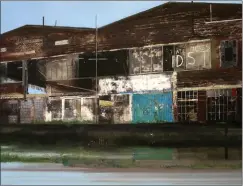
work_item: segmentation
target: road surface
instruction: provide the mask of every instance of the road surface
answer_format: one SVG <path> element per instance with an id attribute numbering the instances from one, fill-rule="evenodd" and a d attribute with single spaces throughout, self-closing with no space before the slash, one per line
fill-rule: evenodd
<path id="1" fill-rule="evenodd" d="M 61 165 L 56 165 L 44 164 L 40 165 L 34 164 L 6 163 L 1 163 L 1 185 L 178 185 L 223 185 L 241 185 L 242 180 L 241 175 L 241 170 L 215 171 L 196 171 L 164 170 L 155 172 L 147 171 L 131 171 L 127 172 L 123 170 L 124 171 L 114 171 L 107 169 L 107 171 L 92 170 L 76 168 L 65 168 Z"/>

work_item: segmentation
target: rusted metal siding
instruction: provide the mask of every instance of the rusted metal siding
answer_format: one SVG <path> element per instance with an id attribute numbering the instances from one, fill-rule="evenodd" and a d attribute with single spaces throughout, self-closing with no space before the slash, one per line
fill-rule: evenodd
<path id="1" fill-rule="evenodd" d="M 94 40 L 95 36 L 95 32 L 93 29 L 71 28 L 63 27 L 41 26 L 27 25 L 1 35 L 1 39 L 0 48 L 6 48 L 6 52 L 1 52 L 1 61 L 24 60 L 32 58 L 45 57 L 57 55 L 69 54 L 70 53 L 81 52 L 80 48 L 85 51 L 89 44 L 93 47 L 95 46 Z M 68 40 L 69 45 L 55 45 L 55 41 L 61 41 L 63 40 Z"/>
<path id="2" fill-rule="evenodd" d="M 1 96 L 1 95 L 5 95 L 11 93 L 21 93 L 22 95 L 23 91 L 23 87 L 21 83 L 9 83 L 5 84 L 0 84 L 0 98 Z"/>
<path id="3" fill-rule="evenodd" d="M 165 92 L 167 93 L 159 94 L 133 94 L 132 107 L 133 118 L 132 121 L 134 123 L 155 123 L 168 122 L 172 122 L 174 121 L 173 117 L 172 106 L 172 92 Z"/>
<path id="4" fill-rule="evenodd" d="M 227 36 L 231 34 L 234 35 L 233 30 L 238 34 L 241 35 L 241 21 L 237 25 L 233 22 L 228 24 L 228 23 L 221 24 L 213 25 L 206 25 L 205 22 L 210 20 L 210 5 L 207 3 L 175 3 L 168 3 L 130 17 L 124 19 L 101 28 L 100 33 L 108 39 L 109 43 L 101 42 L 100 45 L 106 49 L 124 47 L 131 47 L 149 45 L 160 43 L 168 43 L 186 41 L 193 38 L 201 39 L 219 35 Z M 213 4 L 213 20 L 234 19 L 241 19 L 242 15 L 242 6 L 235 4 Z"/>
<path id="5" fill-rule="evenodd" d="M 189 87 L 204 87 L 218 85 L 238 85 L 242 83 L 242 70 L 235 68 L 231 68 L 229 69 L 220 69 L 214 70 L 216 69 L 204 70 L 202 74 L 202 72 L 198 70 L 199 71 L 184 71 L 178 72 L 177 77 L 177 86 L 178 88 Z"/>
<path id="6" fill-rule="evenodd" d="M 106 26 L 99 28 L 99 36 L 98 40 L 99 50 L 106 50 L 122 48 L 136 47 L 164 43 L 170 43 L 186 41 L 193 39 L 199 39 L 212 38 L 216 36 L 227 37 L 232 37 L 236 35 L 241 38 L 242 32 L 242 22 L 240 21 L 206 24 L 204 23 L 210 20 L 210 8 L 208 3 L 166 3 L 162 5 L 129 17 Z M 69 29 L 50 27 L 32 26 L 30 27 L 24 27 L 19 30 L 17 29 L 9 33 L 3 34 L 1 41 L 0 48 L 7 48 L 7 51 L 1 53 L 1 61 L 21 59 L 26 59 L 34 57 L 42 57 L 72 53 L 78 52 L 95 51 L 95 29 Z M 242 6 L 239 4 L 213 4 L 213 21 L 229 19 L 242 19 Z M 54 44 L 58 40 L 68 40 L 69 44 L 57 46 Z"/>

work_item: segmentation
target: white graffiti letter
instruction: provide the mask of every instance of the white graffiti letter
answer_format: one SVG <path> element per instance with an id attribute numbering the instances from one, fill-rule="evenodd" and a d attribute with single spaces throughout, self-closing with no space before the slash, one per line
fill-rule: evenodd
<path id="1" fill-rule="evenodd" d="M 178 67 L 182 66 L 182 65 L 184 61 L 183 62 L 183 57 L 180 55 L 176 55 L 176 67 Z M 181 59 L 181 63 L 179 65 L 178 61 L 179 63 L 179 57 Z"/>
<path id="2" fill-rule="evenodd" d="M 189 62 L 188 60 L 187 64 L 192 65 L 196 64 L 195 63 L 195 59 L 191 56 L 189 55 L 193 53 L 194 52 L 188 52 L 188 58 L 192 59 L 193 61 L 194 62 Z"/>

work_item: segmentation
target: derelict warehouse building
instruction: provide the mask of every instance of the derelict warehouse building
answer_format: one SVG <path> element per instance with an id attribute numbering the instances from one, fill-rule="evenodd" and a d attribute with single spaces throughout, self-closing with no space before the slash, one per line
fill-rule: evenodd
<path id="1" fill-rule="evenodd" d="M 5 33 L 1 35 L 1 68 L 0 119 L 6 123 L 29 123 L 38 121 L 71 120 L 87 122 L 112 123 L 151 123 L 195 121 L 241 121 L 242 103 L 242 4 L 179 3 L 169 2 L 102 27 L 98 29 L 98 38 L 94 28 L 77 28 L 39 25 L 27 25 Z M 33 87 L 46 92 L 37 94 L 28 92 L 28 87 Z M 98 47 L 97 59 L 96 56 L 96 43 Z"/>

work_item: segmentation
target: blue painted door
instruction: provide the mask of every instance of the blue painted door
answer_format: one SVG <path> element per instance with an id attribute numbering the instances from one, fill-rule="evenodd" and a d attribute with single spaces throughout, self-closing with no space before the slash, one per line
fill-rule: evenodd
<path id="1" fill-rule="evenodd" d="M 173 122 L 172 101 L 172 92 L 166 92 L 168 93 L 156 94 L 133 94 L 133 101 L 132 105 L 133 115 L 133 123 L 156 123 L 169 122 Z"/>

